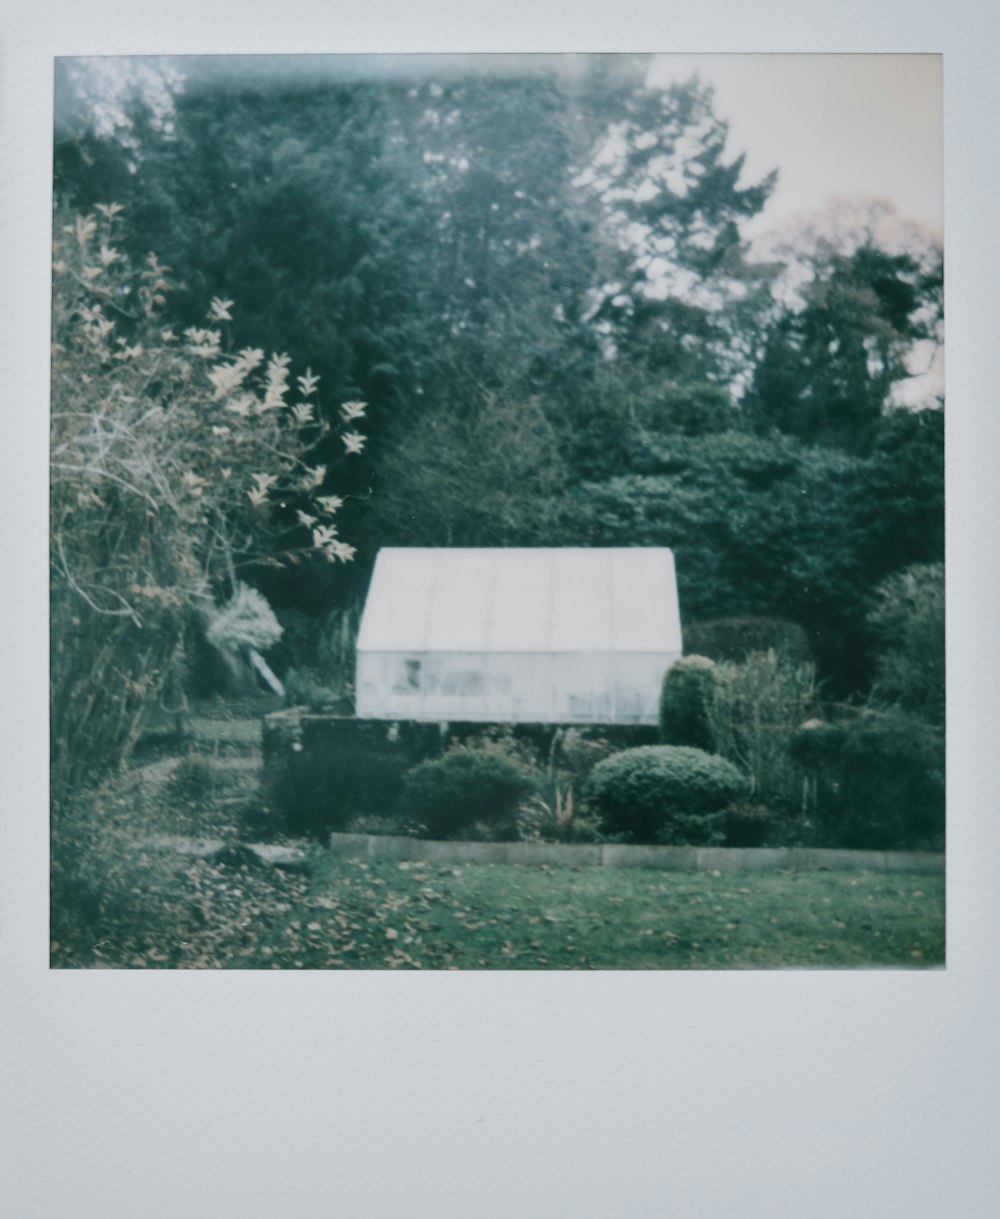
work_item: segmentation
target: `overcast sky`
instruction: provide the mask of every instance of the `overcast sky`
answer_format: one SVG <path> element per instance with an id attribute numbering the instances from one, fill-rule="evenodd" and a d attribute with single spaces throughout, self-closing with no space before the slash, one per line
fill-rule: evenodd
<path id="1" fill-rule="evenodd" d="M 894 204 L 901 219 L 919 222 L 940 239 L 943 232 L 943 138 L 941 56 L 931 55 L 874 55 L 672 55 L 658 56 L 649 80 L 658 84 L 687 79 L 695 72 L 715 89 L 716 113 L 730 122 L 730 151 L 747 153 L 746 173 L 754 181 L 775 167 L 780 170 L 778 185 L 766 209 L 747 230 L 752 235 L 783 223 L 797 212 L 821 210 L 829 197 L 859 195 L 883 198 Z"/>

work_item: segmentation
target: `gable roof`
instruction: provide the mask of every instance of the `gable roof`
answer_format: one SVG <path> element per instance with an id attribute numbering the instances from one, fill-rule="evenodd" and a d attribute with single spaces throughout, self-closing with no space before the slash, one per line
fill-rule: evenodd
<path id="1" fill-rule="evenodd" d="M 359 652 L 616 652 L 680 654 L 681 630 L 672 551 L 665 548 L 454 548 L 384 548 L 378 554 L 359 633 Z"/>

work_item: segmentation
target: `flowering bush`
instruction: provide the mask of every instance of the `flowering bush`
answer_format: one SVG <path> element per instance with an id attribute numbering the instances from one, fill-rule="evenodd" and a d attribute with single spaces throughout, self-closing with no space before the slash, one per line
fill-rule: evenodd
<path id="1" fill-rule="evenodd" d="M 328 469 L 312 456 L 331 427 L 316 415 L 317 378 L 307 370 L 291 387 L 288 357 L 249 347 L 230 354 L 225 339 L 233 302 L 213 299 L 206 325 L 175 333 L 165 316 L 169 272 L 151 253 L 140 270 L 132 266 L 117 244 L 121 207 L 111 203 L 58 228 L 54 266 L 50 508 L 53 788 L 54 797 L 121 760 L 141 728 L 143 713 L 162 688 L 193 617 L 211 618 L 217 598 L 240 600 L 237 572 L 255 564 L 299 563 L 309 554 L 344 563 L 356 553 L 337 533 L 336 513 L 343 500 L 327 491 Z M 365 404 L 347 402 L 340 408 L 345 461 L 363 449 L 364 437 L 356 429 Z"/>

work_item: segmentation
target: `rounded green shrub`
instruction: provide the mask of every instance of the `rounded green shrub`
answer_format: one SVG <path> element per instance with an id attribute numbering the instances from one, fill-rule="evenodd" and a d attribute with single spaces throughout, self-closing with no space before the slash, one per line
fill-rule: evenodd
<path id="1" fill-rule="evenodd" d="M 665 744 L 708 750 L 712 748 L 710 710 L 718 679 L 715 663 L 706 657 L 693 654 L 678 661 L 665 673 L 662 685 L 659 716 L 661 737 Z"/>
<path id="2" fill-rule="evenodd" d="M 409 814 L 427 826 L 432 837 L 449 838 L 468 831 L 475 825 L 485 825 L 501 833 L 509 827 L 511 832 L 518 807 L 534 790 L 535 778 L 527 766 L 516 758 L 495 748 L 470 746 L 457 746 L 438 758 L 427 760 L 410 769 L 404 776 Z"/>
<path id="3" fill-rule="evenodd" d="M 661 745 L 627 749 L 598 764 L 591 775 L 588 796 L 601 814 L 608 832 L 625 834 L 638 842 L 668 842 L 707 845 L 724 840 L 726 807 L 747 795 L 747 781 L 737 768 L 724 759 L 693 747 Z"/>

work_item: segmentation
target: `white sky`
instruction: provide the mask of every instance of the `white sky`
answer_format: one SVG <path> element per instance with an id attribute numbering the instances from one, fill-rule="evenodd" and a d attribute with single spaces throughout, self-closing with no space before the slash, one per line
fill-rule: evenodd
<path id="1" fill-rule="evenodd" d="M 653 84 L 687 79 L 696 72 L 715 89 L 716 113 L 730 123 L 730 152 L 747 154 L 746 175 L 753 181 L 777 167 L 780 179 L 766 209 L 746 230 L 752 237 L 782 223 L 798 212 L 820 210 L 831 197 L 865 196 L 883 198 L 894 204 L 901 219 L 919 222 L 940 239 L 943 233 L 943 164 L 942 61 L 939 55 L 849 54 L 659 55 L 649 78 Z"/>

